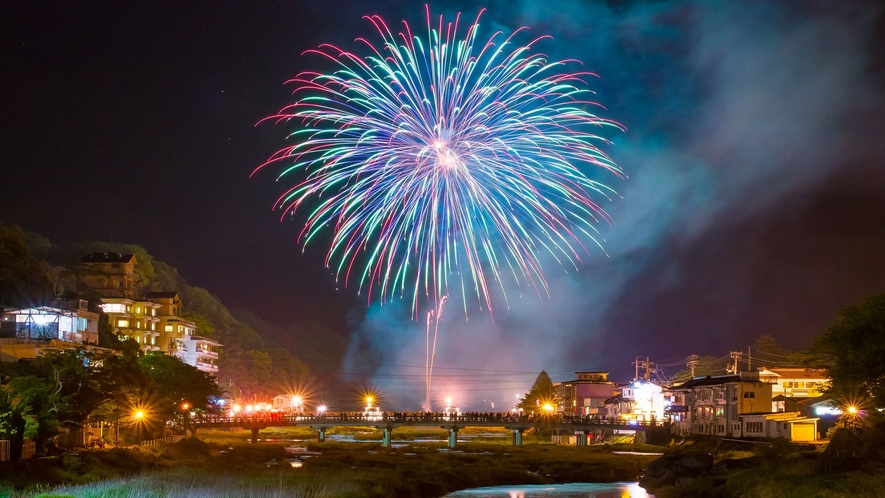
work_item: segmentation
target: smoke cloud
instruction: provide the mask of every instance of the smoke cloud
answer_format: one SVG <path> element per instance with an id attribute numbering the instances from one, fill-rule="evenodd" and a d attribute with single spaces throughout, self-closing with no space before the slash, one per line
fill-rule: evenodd
<path id="1" fill-rule="evenodd" d="M 631 361 L 637 354 L 661 360 L 700 354 L 725 354 L 728 348 L 742 348 L 766 332 L 794 347 L 806 347 L 810 335 L 820 333 L 837 306 L 826 292 L 808 295 L 799 280 L 786 287 L 779 274 L 793 280 L 815 270 L 801 265 L 821 260 L 817 253 L 795 258 L 774 249 L 779 227 L 794 227 L 814 202 L 846 174 L 882 181 L 883 148 L 876 139 L 884 129 L 874 116 L 883 110 L 881 68 L 872 64 L 882 11 L 867 4 L 835 5 L 831 2 L 765 3 L 561 1 L 553 8 L 541 1 L 490 1 L 483 25 L 507 31 L 526 24 L 533 34 L 551 34 L 555 39 L 540 45 L 553 58 L 577 58 L 601 78 L 590 82 L 610 117 L 629 127 L 607 150 L 631 178 L 612 185 L 623 196 L 603 205 L 616 222 L 601 228 L 607 254 L 595 249 L 578 274 L 546 261 L 551 298 L 539 298 L 531 288 L 509 294 L 509 308 L 499 304 L 493 318 L 468 300 L 466 317 L 461 296 L 452 296 L 440 328 L 434 383 L 437 400 L 449 392 L 473 409 L 509 409 L 515 394 L 527 391 L 539 370 L 547 369 L 554 381 L 570 378 L 574 370 L 601 370 L 632 377 Z M 425 332 L 423 315 L 413 322 L 407 304 L 372 305 L 354 334 L 344 369 L 367 372 L 398 408 L 417 408 L 424 397 Z M 829 273 L 818 277 L 833 284 L 831 290 L 850 300 L 857 293 Z M 457 8 L 471 20 L 479 7 L 463 1 Z M 413 24 L 422 19 L 419 11 L 403 13 Z"/>

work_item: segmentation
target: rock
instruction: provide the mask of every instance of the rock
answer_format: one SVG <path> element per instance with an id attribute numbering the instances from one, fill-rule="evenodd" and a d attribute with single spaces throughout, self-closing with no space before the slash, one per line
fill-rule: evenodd
<path id="1" fill-rule="evenodd" d="M 665 455 L 647 464 L 639 482 L 640 486 L 650 491 L 665 486 L 669 486 L 705 475 L 713 466 L 713 455 L 708 453 L 675 453 Z"/>
<path id="2" fill-rule="evenodd" d="M 750 458 L 732 459 L 724 459 L 712 466 L 708 473 L 711 475 L 719 476 L 723 476 L 732 471 L 752 468 L 757 467 L 761 464 L 760 459 L 755 457 L 748 457 Z"/>

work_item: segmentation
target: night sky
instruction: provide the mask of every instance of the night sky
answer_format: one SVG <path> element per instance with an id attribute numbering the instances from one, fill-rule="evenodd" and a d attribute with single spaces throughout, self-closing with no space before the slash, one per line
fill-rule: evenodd
<path id="1" fill-rule="evenodd" d="M 885 289 L 885 12 L 873 2 L 677 2 L 489 0 L 485 5 L 461 0 L 430 5 L 434 13 L 450 16 L 459 11 L 472 19 L 480 7 L 488 7 L 482 26 L 507 32 L 524 25 L 555 38 L 539 46 L 554 59 L 576 58 L 601 78 L 590 82 L 607 117 L 625 124 L 628 132 L 610 135 L 609 153 L 630 177 L 610 183 L 622 197 L 603 202 L 615 224 L 601 227 L 607 255 L 597 248 L 578 274 L 547 263 L 551 298 L 517 292 L 493 317 L 454 297 L 440 328 L 439 385 L 465 397 L 494 397 L 470 370 L 501 373 L 506 391 L 525 392 L 539 369 L 546 369 L 556 382 L 575 370 L 609 370 L 626 379 L 638 354 L 663 362 L 695 354 L 722 356 L 768 333 L 792 349 L 804 348 L 833 321 L 839 308 Z M 284 142 L 293 125 L 255 124 L 292 100 L 284 81 L 318 62 L 301 52 L 328 41 L 355 49 L 354 37 L 374 35 L 363 14 L 381 14 L 392 26 L 405 17 L 415 26 L 424 22 L 423 2 L 2 2 L 0 17 L 0 220 L 49 237 L 56 245 L 100 239 L 139 244 L 177 269 L 192 284 L 207 288 L 231 308 L 247 310 L 281 328 L 298 323 L 329 328 L 352 341 L 342 369 L 360 373 L 408 403 L 423 389 L 424 321 L 411 321 L 409 304 L 370 305 L 352 289 L 337 288 L 332 274 L 323 268 L 324 248 L 312 245 L 304 255 L 296 240 L 303 217 L 282 222 L 271 205 L 289 183 L 275 183 L 277 170 L 248 175 Z M 294 348 L 279 332 L 274 340 Z"/>

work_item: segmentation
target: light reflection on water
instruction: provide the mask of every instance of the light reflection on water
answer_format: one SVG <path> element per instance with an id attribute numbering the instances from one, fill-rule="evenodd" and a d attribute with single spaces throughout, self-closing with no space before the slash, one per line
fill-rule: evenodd
<path id="1" fill-rule="evenodd" d="M 521 485 L 499 486 L 470 489 L 448 494 L 443 498 L 654 498 L 636 483 L 623 482 L 619 483 L 578 483 L 547 485 Z"/>

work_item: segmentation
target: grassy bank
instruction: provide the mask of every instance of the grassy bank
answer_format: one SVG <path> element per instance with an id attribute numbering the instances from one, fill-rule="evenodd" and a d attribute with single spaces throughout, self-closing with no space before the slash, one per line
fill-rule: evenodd
<path id="1" fill-rule="evenodd" d="M 745 498 L 790 498 L 885 497 L 885 463 L 858 456 L 849 468 L 834 468 L 834 464 L 845 464 L 844 460 L 837 457 L 823 445 L 814 446 L 789 443 L 783 440 L 777 440 L 767 443 L 751 444 L 722 441 L 717 438 L 702 438 L 674 452 L 682 454 L 701 453 L 711 454 L 715 463 L 714 468 L 699 477 L 677 479 L 676 483 L 660 487 L 656 487 L 651 490 L 657 498 L 683 498 L 701 496 L 716 498 L 740 497 Z"/>
<path id="2" fill-rule="evenodd" d="M 282 444 L 238 445 L 231 446 L 185 440 L 156 451 L 132 450 L 92 451 L 69 457 L 49 475 L 43 476 L 39 489 L 27 481 L 36 477 L 21 475 L 14 496 L 139 497 L 155 496 L 186 497 L 294 496 L 315 497 L 433 497 L 464 488 L 505 484 L 575 482 L 606 482 L 636 480 L 645 463 L 655 457 L 613 454 L 607 447 L 574 447 L 533 444 L 519 447 L 490 443 L 470 443 L 450 452 L 440 444 L 420 444 L 391 449 L 372 443 L 311 443 L 304 445 L 308 451 L 318 451 L 320 455 L 300 457 L 301 467 L 295 468 L 285 460 L 292 457 Z"/>

